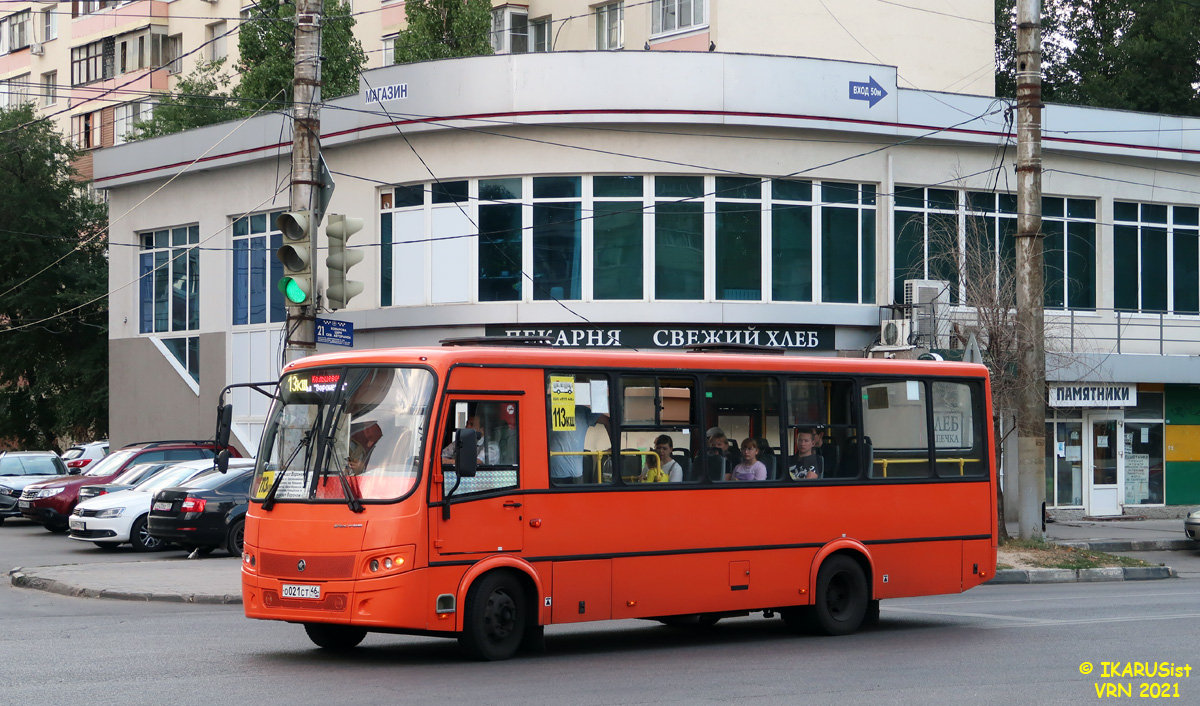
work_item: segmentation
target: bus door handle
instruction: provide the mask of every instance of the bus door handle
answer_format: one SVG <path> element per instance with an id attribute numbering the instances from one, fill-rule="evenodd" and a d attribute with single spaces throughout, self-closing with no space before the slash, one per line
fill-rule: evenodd
<path id="1" fill-rule="evenodd" d="M 508 508 L 518 508 L 522 507 L 522 503 L 513 501 L 506 501 L 503 505 L 503 507 Z"/>

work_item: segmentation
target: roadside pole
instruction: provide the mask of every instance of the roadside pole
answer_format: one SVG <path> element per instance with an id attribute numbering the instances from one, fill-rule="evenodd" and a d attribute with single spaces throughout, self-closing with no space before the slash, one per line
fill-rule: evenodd
<path id="1" fill-rule="evenodd" d="M 323 0 L 295 0 L 296 13 L 293 91 L 293 143 L 289 207 L 291 212 L 307 212 L 313 215 L 308 224 L 311 254 L 315 256 L 317 237 L 321 215 L 318 211 L 318 196 L 322 183 L 319 169 L 320 147 L 321 66 L 320 59 Z M 285 363 L 313 354 L 315 350 L 315 315 L 317 310 L 315 276 L 308 303 L 300 304 L 287 303 Z M 317 258 L 309 256 L 314 264 Z"/>
<path id="2" fill-rule="evenodd" d="M 1044 498 L 1045 430 L 1045 369 L 1043 291 L 1043 237 L 1041 231 L 1042 162 L 1041 157 L 1041 0 L 1017 0 L 1016 34 L 1017 132 L 1017 182 L 1018 218 L 1016 240 L 1017 335 L 1022 384 L 1017 418 L 1018 446 L 1018 498 L 1019 534 L 1022 539 L 1043 537 L 1042 508 Z"/>

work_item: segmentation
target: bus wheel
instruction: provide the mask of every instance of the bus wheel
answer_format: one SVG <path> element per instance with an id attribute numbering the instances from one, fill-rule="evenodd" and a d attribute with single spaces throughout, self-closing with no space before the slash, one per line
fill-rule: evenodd
<path id="1" fill-rule="evenodd" d="M 827 635 L 839 636 L 856 632 L 866 616 L 869 601 L 867 584 L 863 571 L 856 561 L 846 555 L 834 555 L 824 562 L 818 572 L 814 605 L 817 628 Z"/>
<path id="2" fill-rule="evenodd" d="M 471 658 L 488 661 L 503 660 L 512 657 L 522 642 L 527 625 L 527 606 L 523 589 L 517 578 L 508 572 L 499 571 L 487 574 L 470 588 L 465 608 L 464 628 L 459 637 L 459 644 Z"/>
<path id="3" fill-rule="evenodd" d="M 365 637 L 368 630 L 351 626 L 320 623 L 305 623 L 304 625 L 307 635 L 314 644 L 321 648 L 333 651 L 345 651 L 355 648 Z"/>

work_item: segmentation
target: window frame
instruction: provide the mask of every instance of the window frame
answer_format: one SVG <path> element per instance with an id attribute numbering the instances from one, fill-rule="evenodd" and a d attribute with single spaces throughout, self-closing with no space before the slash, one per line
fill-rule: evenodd
<path id="1" fill-rule="evenodd" d="M 595 6 L 593 14 L 596 25 L 596 49 L 602 51 L 620 50 L 624 48 L 624 5 L 623 0 Z"/>
<path id="2" fill-rule="evenodd" d="M 709 27 L 710 19 L 708 0 L 654 0 L 651 7 L 651 39 L 671 36 L 700 30 Z M 679 25 L 679 10 L 686 2 L 692 15 L 687 25 Z M 673 22 L 671 28 L 664 28 L 665 20 L 669 9 Z M 696 18 L 697 8 L 703 16 L 698 22 Z"/>
<path id="3" fill-rule="evenodd" d="M 1130 314 L 1184 316 L 1200 316 L 1200 293 L 1196 293 L 1198 306 L 1181 311 L 1177 301 L 1180 290 L 1176 279 L 1183 264 L 1177 259 L 1179 246 L 1183 238 L 1192 238 L 1194 247 L 1200 234 L 1200 224 L 1179 220 L 1179 210 L 1197 212 L 1197 206 L 1134 201 L 1119 201 L 1114 199 L 1113 218 L 1113 251 L 1115 256 L 1118 246 L 1118 236 L 1128 233 L 1118 232 L 1133 229 L 1135 256 L 1135 263 L 1122 262 L 1117 256 L 1112 257 L 1109 269 L 1113 282 L 1113 305 L 1115 310 Z M 1166 274 L 1164 283 L 1164 309 L 1147 307 L 1145 286 L 1147 275 L 1145 269 L 1146 237 L 1151 229 L 1161 231 L 1164 241 L 1163 267 Z M 1137 307 L 1120 306 L 1117 300 L 1119 295 L 1117 283 L 1123 266 L 1134 268 L 1137 274 L 1133 294 L 1137 301 Z M 1134 207 L 1138 215 L 1135 221 L 1118 215 L 1118 207 Z M 1159 221 L 1147 217 L 1147 211 L 1156 208 L 1165 209 L 1166 219 Z M 1194 256 L 1191 263 L 1194 271 L 1200 271 L 1200 260 Z M 1194 214 L 1188 221 L 1198 220 Z"/>
<path id="4" fill-rule="evenodd" d="M 138 285 L 134 290 L 139 318 L 139 334 L 166 338 L 158 335 L 197 331 L 200 327 L 200 311 L 199 224 L 194 223 L 137 232 L 135 238 L 138 245 L 137 257 Z M 184 285 L 183 324 L 176 327 L 174 313 L 177 298 L 173 295 L 174 284 L 182 278 Z M 165 273 L 161 284 L 157 273 L 165 267 Z M 163 327 L 159 329 L 160 303 L 162 308 Z M 177 269 L 176 262 L 181 263 L 182 273 Z M 184 242 L 174 243 L 181 236 Z"/>

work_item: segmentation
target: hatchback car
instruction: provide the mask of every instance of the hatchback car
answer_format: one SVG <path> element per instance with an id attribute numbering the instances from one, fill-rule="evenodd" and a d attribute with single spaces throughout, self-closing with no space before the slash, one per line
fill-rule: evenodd
<path id="1" fill-rule="evenodd" d="M 206 554 L 217 548 L 223 548 L 234 556 L 241 556 L 249 489 L 254 470 L 254 460 L 231 461 L 228 472 L 224 474 L 214 470 L 197 476 L 177 487 L 164 488 L 156 493 L 147 523 L 151 536 Z"/>
<path id="2" fill-rule="evenodd" d="M 109 483 L 130 464 L 146 462 L 175 462 L 214 458 L 217 450 L 212 441 L 159 441 L 135 443 L 121 448 L 89 466 L 82 475 L 34 484 L 26 487 L 19 502 L 19 508 L 23 516 L 42 525 L 51 532 L 65 532 L 68 528 L 68 521 L 79 497 L 79 489 L 83 486 Z M 236 448 L 230 448 L 231 456 L 241 456 Z"/>
<path id="3" fill-rule="evenodd" d="M 68 468 L 75 469 L 84 469 L 94 462 L 104 458 L 109 452 L 109 444 L 108 440 L 104 440 L 69 447 L 61 456 L 62 460 L 66 463 Z"/>
<path id="4" fill-rule="evenodd" d="M 1200 541 L 1200 507 L 1192 511 L 1185 517 L 1184 524 L 1185 535 L 1190 539 Z"/>
<path id="5" fill-rule="evenodd" d="M 147 518 L 155 492 L 163 488 L 177 485 L 214 467 L 213 459 L 204 459 L 174 464 L 129 489 L 101 495 L 79 503 L 74 509 L 69 520 L 70 538 L 82 541 L 90 541 L 103 549 L 113 549 L 124 543 L 131 543 L 136 551 L 153 551 L 163 548 L 164 542 L 150 536 L 147 530 Z"/>
<path id="6" fill-rule="evenodd" d="M 0 525 L 9 517 L 20 517 L 21 513 L 18 507 L 19 497 L 28 485 L 68 475 L 68 468 L 54 452 L 5 452 L 0 455 Z"/>

